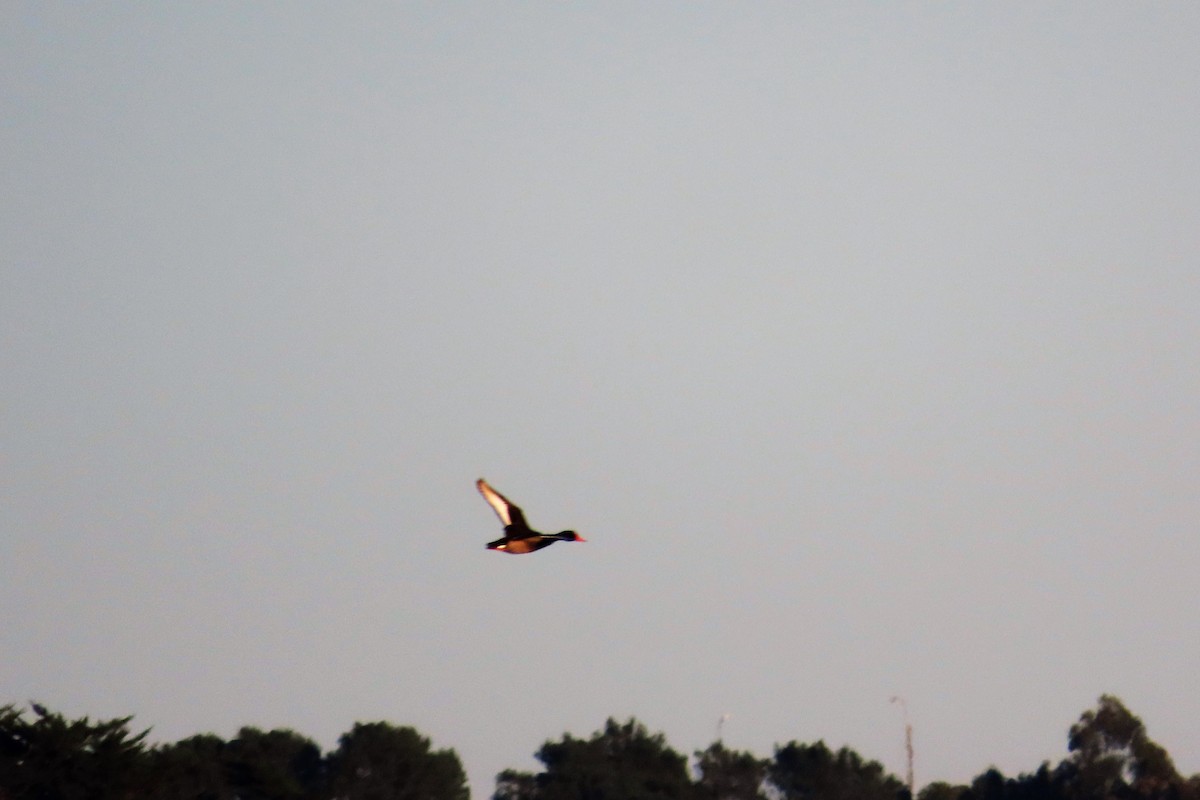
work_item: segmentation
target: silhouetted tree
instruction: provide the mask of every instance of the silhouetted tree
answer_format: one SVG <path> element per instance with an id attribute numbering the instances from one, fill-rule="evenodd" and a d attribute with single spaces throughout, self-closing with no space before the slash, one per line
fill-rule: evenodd
<path id="1" fill-rule="evenodd" d="M 35 703 L 31 703 L 35 719 L 30 721 L 13 705 L 0 706 L 0 794 L 13 798 L 36 798 L 40 800 L 122 800 L 142 796 L 147 778 L 147 761 L 143 741 L 149 730 L 133 735 L 127 726 L 132 717 L 91 722 L 87 716 L 72 721 Z"/>
<path id="2" fill-rule="evenodd" d="M 236 800 L 236 791 L 229 778 L 225 752 L 228 743 L 214 734 L 203 734 L 186 738 L 175 743 L 158 746 L 151 754 L 152 785 L 149 797 L 153 800 Z"/>
<path id="3" fill-rule="evenodd" d="M 917 800 L 966 800 L 965 796 L 969 791 L 968 787 L 963 785 L 954 785 L 940 780 L 927 785 L 917 793 Z"/>
<path id="4" fill-rule="evenodd" d="M 775 757 L 768 770 L 769 781 L 785 800 L 894 800 L 902 794 L 907 797 L 907 789 L 900 780 L 886 772 L 880 763 L 873 761 L 865 761 L 854 751 L 844 747 L 834 753 L 821 741 L 808 745 L 794 742 L 776 748 Z"/>
<path id="5" fill-rule="evenodd" d="M 149 731 L 131 734 L 129 717 L 93 722 L 87 717 L 71 721 L 32 702 L 32 718 L 15 705 L 0 706 L 0 800 L 467 800 L 469 794 L 462 766 L 453 750 L 431 750 L 429 741 L 412 728 L 383 723 L 358 724 L 340 738 L 338 749 L 323 756 L 315 742 L 290 730 L 265 731 L 245 726 L 230 742 L 209 733 L 147 749 L 143 742 Z M 506 769 L 497 776 L 495 800 L 904 800 L 908 789 L 879 765 L 844 747 L 834 753 L 822 742 L 776 746 L 773 760 L 758 759 L 751 753 L 727 750 L 719 741 L 696 753 L 694 779 L 684 758 L 633 718 L 622 724 L 610 718 L 591 738 L 548 741 L 536 752 L 544 770 L 535 774 Z M 921 790 L 916 800 L 1200 800 L 1200 775 L 1182 779 L 1165 749 L 1148 738 L 1144 724 L 1114 696 L 1102 695 L 1096 708 L 1084 712 L 1068 733 L 1069 756 L 1055 767 L 1045 762 L 1036 771 L 1009 778 L 993 767 L 963 787 L 935 781 Z"/>
<path id="6" fill-rule="evenodd" d="M 951 787 L 961 789 L 960 800 L 1069 800 L 1064 770 L 1060 768 L 1051 770 L 1048 763 L 1043 763 L 1039 769 L 1033 773 L 1024 773 L 1016 778 L 1007 778 L 998 770 L 993 767 L 975 778 L 969 789 L 964 787 Z"/>
<path id="7" fill-rule="evenodd" d="M 497 776 L 496 800 L 668 800 L 690 798 L 693 790 L 685 757 L 667 746 L 663 734 L 649 734 L 644 726 L 632 718 L 623 724 L 609 718 L 602 731 L 597 731 L 589 740 L 577 739 L 566 733 L 560 742 L 545 742 L 536 755 L 546 768 L 536 775 L 508 770 Z"/>
<path id="8" fill-rule="evenodd" d="M 1128 710 L 1117 697 L 1108 694 L 1100 696 L 1097 709 L 1085 711 L 1069 733 L 1068 746 L 1071 753 L 1069 760 L 1076 770 L 1071 787 L 1073 796 L 1083 800 L 1095 800 L 1108 797 L 1175 798 L 1188 789 L 1165 749 L 1148 738 L 1143 722 Z"/>
<path id="9" fill-rule="evenodd" d="M 976 777 L 971 784 L 967 800 L 1004 800 L 1005 794 L 1006 779 L 1002 773 L 993 767 Z"/>
<path id="10" fill-rule="evenodd" d="M 978 776 L 958 800 L 1200 800 L 1200 778 L 1185 781 L 1177 772 L 1167 752 L 1147 736 L 1144 724 L 1113 695 L 1101 695 L 1096 709 L 1084 712 L 1068 733 L 1069 756 L 1055 768 L 1044 762 L 1035 772 L 1023 774 L 1016 778 L 1006 778 L 994 768 Z M 938 800 L 923 793 L 920 800 Z"/>
<path id="11" fill-rule="evenodd" d="M 320 748 L 309 739 L 289 730 L 279 729 L 268 732 L 244 726 L 224 750 L 224 759 L 229 779 L 239 800 L 301 800 L 315 796 L 320 786 L 324 764 Z"/>
<path id="12" fill-rule="evenodd" d="M 1022 773 L 1016 781 L 1016 800 L 1069 800 L 1069 782 L 1075 771 L 1072 765 L 1064 763 L 1052 769 L 1048 762 L 1044 762 L 1034 773 Z"/>
<path id="13" fill-rule="evenodd" d="M 768 762 L 749 753 L 729 750 L 719 740 L 705 750 L 696 752 L 696 796 L 705 800 L 765 800 L 762 788 L 767 772 Z"/>
<path id="14" fill-rule="evenodd" d="M 537 797 L 537 777 L 531 773 L 507 769 L 496 775 L 496 787 L 492 800 L 532 800 Z"/>
<path id="15" fill-rule="evenodd" d="M 397 727 L 385 722 L 358 723 L 339 739 L 339 748 L 328 756 L 330 795 L 338 800 L 468 800 L 469 794 L 466 778 L 457 754 L 452 750 L 431 751 L 429 740 L 421 736 L 412 727 Z"/>

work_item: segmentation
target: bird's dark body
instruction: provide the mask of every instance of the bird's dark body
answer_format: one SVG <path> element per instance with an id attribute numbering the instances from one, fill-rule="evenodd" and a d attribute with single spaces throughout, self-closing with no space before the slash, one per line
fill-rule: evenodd
<path id="1" fill-rule="evenodd" d="M 498 550 L 512 554 L 526 554 L 549 546 L 559 540 L 536 533 L 532 536 L 516 537 L 509 534 L 506 527 L 506 537 L 487 544 L 487 549 Z"/>

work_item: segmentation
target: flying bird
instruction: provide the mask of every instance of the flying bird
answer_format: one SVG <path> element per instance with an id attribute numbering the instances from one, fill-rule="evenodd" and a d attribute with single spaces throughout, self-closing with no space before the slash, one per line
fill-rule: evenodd
<path id="1" fill-rule="evenodd" d="M 574 531 L 568 530 L 553 534 L 545 534 L 532 530 L 528 525 L 521 509 L 491 487 L 484 479 L 480 478 L 475 485 L 504 525 L 504 538 L 487 543 L 487 549 L 513 554 L 523 554 L 530 553 L 550 545 L 557 541 L 575 541 L 582 542 L 587 541 Z"/>

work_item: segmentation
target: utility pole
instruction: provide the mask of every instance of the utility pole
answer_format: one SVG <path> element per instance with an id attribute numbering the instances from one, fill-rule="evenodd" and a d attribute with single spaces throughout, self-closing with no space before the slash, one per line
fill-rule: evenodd
<path id="1" fill-rule="evenodd" d="M 906 762 L 906 783 L 911 797 L 915 798 L 914 759 L 914 752 L 912 740 L 912 727 L 909 721 L 906 702 L 901 696 L 892 696 L 890 702 L 899 704 L 901 708 L 904 722 L 905 734 Z"/>

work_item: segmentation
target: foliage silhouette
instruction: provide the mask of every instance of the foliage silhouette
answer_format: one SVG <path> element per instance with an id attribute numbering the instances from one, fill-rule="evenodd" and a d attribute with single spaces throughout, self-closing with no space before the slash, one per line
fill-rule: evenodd
<path id="1" fill-rule="evenodd" d="M 289 730 L 274 730 L 267 732 L 245 726 L 225 748 L 224 761 L 239 800 L 304 800 L 317 794 L 321 786 L 323 763 L 320 749 L 314 742 Z"/>
<path id="2" fill-rule="evenodd" d="M 693 786 L 688 774 L 686 757 L 670 748 L 661 733 L 650 735 L 642 724 L 633 718 L 622 724 L 609 717 L 602 731 L 597 731 L 589 740 L 577 739 L 566 733 L 559 742 L 547 741 L 535 755 L 545 766 L 544 771 L 535 775 L 507 770 L 498 776 L 495 800 L 673 800 L 693 797 Z"/>
<path id="3" fill-rule="evenodd" d="M 26 711 L 11 704 L 0 707 L 0 800 L 454 800 L 469 800 L 463 766 L 454 750 L 436 750 L 414 729 L 384 722 L 358 723 L 340 737 L 336 750 L 323 754 L 315 742 L 291 730 L 244 727 L 229 741 L 208 733 L 150 747 L 145 741 L 149 731 L 132 732 L 129 717 L 93 721 L 88 717 L 72 720 L 33 702 Z M 691 772 L 686 757 L 670 747 L 662 733 L 652 734 L 633 717 L 622 723 L 611 718 L 589 738 L 564 737 L 543 743 L 535 755 L 544 766 L 537 774 L 504 769 L 497 777 L 493 800 L 903 800 L 908 789 L 880 765 L 845 747 L 833 752 L 824 742 L 778 745 L 771 760 L 728 749 L 719 741 L 695 753 Z M 1096 708 L 1085 711 L 1067 733 L 1067 757 L 1054 767 L 1048 761 L 1032 772 L 1009 777 L 990 767 L 964 786 L 935 781 L 920 790 L 916 800 L 1200 800 L 1200 775 L 1182 778 L 1166 750 L 1148 737 L 1144 724 L 1113 695 L 1101 695 Z"/>
<path id="4" fill-rule="evenodd" d="M 230 778 L 225 756 L 226 742 L 213 734 L 201 734 L 158 747 L 151 755 L 151 773 L 154 777 L 151 795 L 155 800 L 236 800 L 237 788 Z"/>
<path id="5" fill-rule="evenodd" d="M 893 800 L 908 791 L 899 779 L 887 773 L 880 763 L 873 761 L 865 761 L 853 750 L 843 747 L 835 753 L 821 741 L 808 745 L 792 742 L 776 749 L 775 757 L 768 770 L 769 780 L 784 800 Z"/>
<path id="6" fill-rule="evenodd" d="M 1068 747 L 1071 752 L 1070 762 L 1076 772 L 1070 786 L 1072 796 L 1079 799 L 1132 797 L 1171 800 L 1181 797 L 1194 796 L 1193 789 L 1184 782 L 1164 748 L 1149 739 L 1144 724 L 1114 696 L 1105 694 L 1100 697 L 1096 709 L 1085 711 L 1069 731 Z"/>
<path id="7" fill-rule="evenodd" d="M 333 797 L 343 800 L 469 800 L 466 777 L 458 757 L 452 750 L 431 751 L 429 740 L 410 727 L 397 727 L 385 722 L 356 723 L 351 731 L 341 737 L 338 749 L 328 757 L 329 784 Z"/>
<path id="8" fill-rule="evenodd" d="M 768 762 L 749 753 L 729 750 L 718 740 L 705 750 L 696 752 L 696 797 L 700 800 L 767 800 L 763 791 L 763 785 L 767 774 Z"/>
<path id="9" fill-rule="evenodd" d="M 0 707 L 0 792 L 12 798 L 38 798 L 44 800 L 117 800 L 136 796 L 145 783 L 144 739 L 149 730 L 133 735 L 127 727 L 131 717 L 92 722 L 87 716 L 72 721 L 36 703 L 31 703 L 34 718 L 31 722 L 12 704 Z"/>

